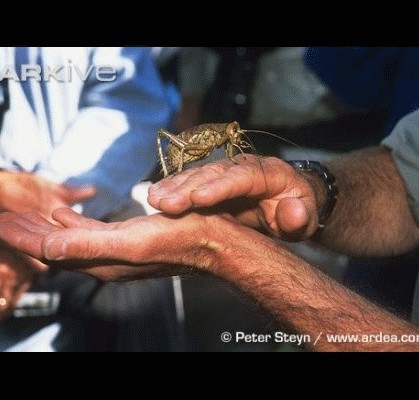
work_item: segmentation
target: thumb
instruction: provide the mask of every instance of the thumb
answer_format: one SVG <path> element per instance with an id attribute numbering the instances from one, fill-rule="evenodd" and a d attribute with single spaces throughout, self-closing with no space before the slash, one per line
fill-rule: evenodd
<path id="1" fill-rule="evenodd" d="M 276 221 L 280 235 L 282 239 L 291 241 L 307 239 L 313 235 L 317 229 L 317 223 L 318 221 L 316 216 L 315 207 L 311 202 L 298 198 L 289 197 L 279 200 L 276 210 Z"/>
<path id="2" fill-rule="evenodd" d="M 50 261 L 73 260 L 82 260 L 86 261 L 98 259 L 114 259 L 115 255 L 114 246 L 112 245 L 115 241 L 115 234 L 111 231 L 99 231 L 84 229 L 68 228 L 50 233 L 44 240 L 42 244 L 42 252 L 45 258 Z"/>
<path id="3" fill-rule="evenodd" d="M 19 255 L 25 263 L 27 267 L 31 269 L 31 271 L 35 272 L 36 273 L 43 273 L 48 271 L 49 267 L 45 264 L 38 260 L 23 253 L 19 254 Z"/>
<path id="4" fill-rule="evenodd" d="M 97 192 L 97 188 L 91 185 L 82 187 L 77 187 L 66 185 L 61 185 L 60 195 L 63 201 L 69 205 L 85 200 L 89 199 L 95 196 Z"/>

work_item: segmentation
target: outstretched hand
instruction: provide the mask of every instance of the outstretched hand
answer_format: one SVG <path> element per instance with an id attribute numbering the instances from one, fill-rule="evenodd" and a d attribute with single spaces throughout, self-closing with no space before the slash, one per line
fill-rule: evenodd
<path id="1" fill-rule="evenodd" d="M 171 264 L 172 271 L 176 264 L 187 266 L 198 266 L 202 269 L 210 269 L 214 260 L 212 254 L 219 250 L 219 244 L 225 241 L 224 235 L 229 228 L 241 228 L 240 224 L 229 216 L 201 215 L 194 213 L 171 217 L 160 214 L 151 216 L 134 218 L 123 222 L 105 223 L 84 217 L 67 208 L 55 210 L 53 217 L 61 226 L 52 223 L 35 213 L 20 214 L 4 213 L 0 215 L 0 240 L 7 245 L 37 259 L 49 264 L 86 273 L 104 280 L 137 279 L 152 276 L 175 274 L 168 270 L 160 271 L 155 264 Z M 183 271 L 177 267 L 177 273 Z"/>
<path id="2" fill-rule="evenodd" d="M 34 275 L 38 272 L 42 272 L 45 268 L 45 266 L 37 261 L 21 253 L 0 247 L 0 321 L 10 315 L 22 295 L 30 288 Z"/>
<path id="3" fill-rule="evenodd" d="M 71 206 L 72 204 L 86 200 L 93 197 L 96 193 L 95 188 L 91 186 L 83 187 L 71 187 L 67 185 L 53 183 L 35 174 L 22 172 L 0 171 L 0 210 L 5 211 L 20 212 L 36 212 L 42 215 L 46 218 L 50 218 L 53 211 L 58 208 Z"/>
<path id="4" fill-rule="evenodd" d="M 5 171 L 0 171 L 0 211 L 26 212 L 31 211 L 36 212 L 51 220 L 52 212 L 57 208 L 71 205 L 77 202 L 85 200 L 95 195 L 95 188 L 91 187 L 76 188 L 54 183 L 32 173 Z M 22 294 L 31 286 L 34 275 L 47 270 L 47 266 L 41 263 L 33 258 L 14 250 L 0 247 L 0 320 L 7 317 L 13 310 Z M 15 237 L 18 242 L 19 237 Z"/>
<path id="5" fill-rule="evenodd" d="M 219 258 L 233 256 L 246 237 L 256 241 L 263 241 L 263 235 L 245 227 L 243 223 L 252 227 L 264 226 L 281 237 L 292 238 L 310 237 L 317 228 L 317 206 L 314 190 L 309 182 L 285 162 L 274 158 L 263 158 L 247 155 L 236 157 L 237 165 L 228 160 L 183 172 L 168 178 L 151 188 L 149 195 L 150 204 L 163 211 L 174 215 L 160 214 L 130 219 L 124 222 L 106 223 L 86 218 L 67 208 L 58 209 L 52 213 L 52 222 L 34 213 L 21 214 L 7 213 L 0 214 L 0 239 L 5 244 L 45 263 L 90 274 L 104 280 L 134 279 L 160 275 L 154 264 L 193 266 L 213 272 L 217 265 L 220 269 L 216 274 L 226 274 L 226 263 L 220 267 Z"/>
<path id="6" fill-rule="evenodd" d="M 314 234 L 318 226 L 318 207 L 316 203 L 316 196 L 313 188 L 309 181 L 284 161 L 272 157 L 264 158 L 253 155 L 240 155 L 235 157 L 235 163 L 229 160 L 208 164 L 200 168 L 190 169 L 169 177 L 157 183 L 150 188 L 148 201 L 154 207 L 165 213 L 172 214 L 179 214 L 195 207 L 210 207 L 222 205 L 227 206 L 228 211 L 249 227 L 263 227 L 280 237 L 287 240 L 299 240 L 307 238 Z"/>

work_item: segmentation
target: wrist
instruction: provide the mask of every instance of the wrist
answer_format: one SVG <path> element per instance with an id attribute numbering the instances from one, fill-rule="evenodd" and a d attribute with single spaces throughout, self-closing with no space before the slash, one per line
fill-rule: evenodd
<path id="1" fill-rule="evenodd" d="M 194 265 L 199 269 L 206 271 L 225 280 L 235 283 L 238 279 L 254 272 L 253 266 L 257 265 L 251 260 L 256 253 L 260 257 L 259 250 L 251 251 L 252 248 L 258 249 L 264 247 L 263 241 L 272 241 L 268 237 L 254 230 L 243 225 L 234 218 L 229 215 L 210 216 L 208 230 L 201 237 L 200 244 L 199 263 Z"/>
<path id="2" fill-rule="evenodd" d="M 303 175 L 312 188 L 316 199 L 318 218 L 318 224 L 319 228 L 324 228 L 335 206 L 337 200 L 338 190 L 334 176 L 327 167 L 315 161 L 301 160 L 303 161 L 288 161 L 293 167 Z"/>
<path id="3" fill-rule="evenodd" d="M 238 258 L 242 258 L 242 254 L 247 254 L 249 246 L 243 243 L 245 236 L 242 231 L 244 230 L 250 230 L 239 223 L 235 218 L 228 215 L 206 215 L 194 214 L 197 223 L 197 228 L 188 248 L 188 251 L 183 252 L 182 260 L 182 264 L 190 265 L 198 269 L 226 279 L 231 273 L 230 269 L 237 263 Z M 185 260 L 186 256 L 189 259 Z"/>
<path id="4" fill-rule="evenodd" d="M 301 171 L 300 173 L 308 183 L 312 189 L 315 197 L 318 216 L 321 212 L 325 207 L 327 202 L 327 194 L 326 189 L 320 177 L 316 173 L 307 171 Z"/>

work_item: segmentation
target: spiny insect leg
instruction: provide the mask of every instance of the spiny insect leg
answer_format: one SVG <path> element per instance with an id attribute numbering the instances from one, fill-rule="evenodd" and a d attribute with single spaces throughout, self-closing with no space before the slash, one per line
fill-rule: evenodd
<path id="1" fill-rule="evenodd" d="M 160 129 L 157 134 L 157 142 L 160 160 L 160 161 L 162 165 L 164 177 L 166 177 L 169 175 L 169 171 L 167 166 L 166 159 L 164 156 L 163 152 L 163 148 L 161 140 L 162 137 L 164 137 L 172 144 L 176 146 L 181 149 L 182 152 L 186 145 L 188 145 L 188 143 L 180 139 L 175 135 L 172 134 L 168 131 L 164 129 Z M 183 156 L 182 158 L 182 163 L 183 161 Z"/>
<path id="2" fill-rule="evenodd" d="M 178 172 L 182 171 L 184 163 L 185 163 L 184 158 L 184 154 L 193 151 L 198 152 L 196 151 L 201 152 L 201 154 L 196 156 L 196 160 L 197 160 L 206 156 L 210 154 L 212 150 L 209 149 L 208 146 L 200 144 L 186 144 L 181 148 L 180 157 L 178 168 Z"/>
<path id="3" fill-rule="evenodd" d="M 171 136 L 172 135 L 168 132 L 163 130 L 159 130 L 157 136 L 157 144 L 160 161 L 160 162 L 162 166 L 164 177 L 166 177 L 169 175 L 167 166 L 163 152 L 162 142 L 161 140 L 162 136 L 168 137 L 167 136 L 167 135 Z"/>
<path id="4" fill-rule="evenodd" d="M 226 146 L 226 154 L 227 158 L 231 160 L 233 163 L 238 164 L 238 163 L 234 158 L 234 148 L 237 148 L 240 152 L 241 154 L 245 155 L 245 154 L 241 147 L 237 144 L 227 143 Z"/>

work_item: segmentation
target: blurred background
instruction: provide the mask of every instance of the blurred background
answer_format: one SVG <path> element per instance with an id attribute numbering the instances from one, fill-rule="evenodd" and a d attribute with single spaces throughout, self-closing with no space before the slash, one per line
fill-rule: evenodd
<path id="1" fill-rule="evenodd" d="M 250 137 L 259 154 L 278 156 L 285 159 L 323 159 L 370 145 L 377 145 L 384 136 L 390 132 L 399 119 L 419 106 L 419 52 L 418 48 L 359 48 L 339 47 L 335 48 L 271 47 L 197 47 L 180 49 L 177 55 L 178 71 L 178 86 L 182 100 L 175 124 L 176 133 L 199 123 L 239 121 L 243 128 L 269 131 L 295 143 L 298 147 L 270 136 L 255 133 Z M 418 251 L 392 258 L 352 260 L 308 243 L 289 245 L 292 249 L 338 280 L 392 311 L 406 316 L 410 316 L 417 273 Z M 269 333 L 282 327 L 273 325 L 269 317 L 233 289 L 211 278 L 189 278 L 184 281 L 188 343 L 204 350 L 245 350 L 247 345 L 234 349 L 232 344 L 223 345 L 217 336 L 224 330 Z M 293 351 L 297 349 L 288 346 L 271 348 L 267 345 L 253 346 L 247 350 L 260 350 Z"/>
<path id="2" fill-rule="evenodd" d="M 5 78 L 0 81 L 0 111 L 2 168 L 42 176 L 57 182 L 83 183 L 90 182 L 102 185 L 104 202 L 101 208 L 89 202 L 80 204 L 84 213 L 106 221 L 123 219 L 136 215 L 153 212 L 146 202 L 147 181 L 160 179 L 155 136 L 157 129 L 164 127 L 174 134 L 201 123 L 238 121 L 243 129 L 269 131 L 287 140 L 258 133 L 249 134 L 258 154 L 275 156 L 287 159 L 324 159 L 370 145 L 377 145 L 402 116 L 419 107 L 419 48 L 281 47 L 153 47 L 149 48 L 122 48 L 118 54 L 106 48 L 77 50 L 80 59 L 118 65 L 124 79 L 121 83 L 101 83 L 88 81 L 78 87 L 68 83 L 68 89 L 75 92 L 70 97 L 65 93 L 56 101 L 50 87 L 28 88 L 22 82 L 10 84 Z M 220 337 L 223 332 L 271 333 L 282 329 L 281 325 L 235 288 L 215 278 L 196 274 L 172 279 L 153 280 L 137 283 L 100 286 L 91 279 L 80 284 L 79 277 L 37 276 L 28 293 L 62 294 L 62 304 L 51 315 L 21 316 L 11 310 L 0 318 L 0 350 L 6 350 L 53 323 L 58 321 L 74 334 L 65 335 L 66 346 L 50 346 L 57 351 L 302 351 L 298 347 L 276 345 L 272 343 L 246 344 L 223 343 Z M 394 258 L 354 260 L 308 243 L 287 245 L 327 273 L 365 296 L 402 315 L 410 316 L 417 273 L 418 251 Z M 34 120 L 34 132 L 41 126 L 50 143 L 29 166 L 18 160 L 27 160 L 28 147 L 17 155 L 10 145 L 28 141 L 12 123 L 14 114 L 20 117 L 25 113 Z M 0 66 L 4 72 L 7 59 L 17 66 L 25 48 L 0 48 Z M 71 158 L 82 142 L 88 165 L 83 171 L 73 171 L 65 175 L 60 169 L 73 170 Z M 27 55 L 35 60 L 69 56 L 63 50 L 54 52 L 45 48 L 30 48 Z M 95 126 L 96 121 L 102 121 L 97 133 L 104 141 L 100 151 L 82 136 L 88 127 Z M 72 130 L 84 118 L 89 124 L 80 126 L 79 142 L 68 150 L 62 149 L 62 140 L 69 142 Z M 66 114 L 66 124 L 53 122 L 55 112 L 58 119 Z M 72 104 L 73 116 L 68 117 L 68 104 Z M 121 132 L 112 132 L 112 126 L 121 126 Z M 25 308 L 21 298 L 15 309 Z M 102 131 L 107 133 L 114 141 L 103 138 Z M 49 165 L 45 160 L 62 160 Z M 81 332 L 79 325 L 90 328 Z M 222 150 L 215 158 L 225 156 Z M 74 346 L 77 340 L 85 345 Z M 66 320 L 69 312 L 73 320 Z M 94 152 L 96 159 L 89 160 Z"/>

